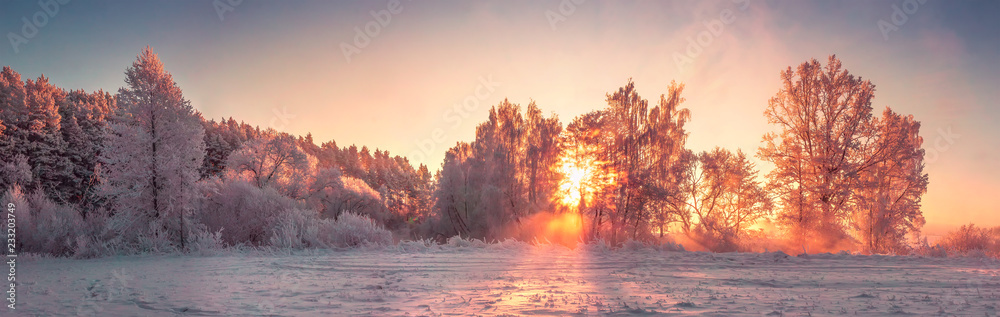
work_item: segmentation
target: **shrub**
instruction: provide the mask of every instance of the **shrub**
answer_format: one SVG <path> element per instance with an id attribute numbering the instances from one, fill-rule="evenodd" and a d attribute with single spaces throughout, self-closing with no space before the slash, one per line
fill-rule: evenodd
<path id="1" fill-rule="evenodd" d="M 222 239 L 222 234 L 221 230 L 215 232 L 211 232 L 206 230 L 196 230 L 190 236 L 190 242 L 188 245 L 188 251 L 196 254 L 207 255 L 215 254 L 215 253 L 224 248 L 224 243 Z"/>
<path id="2" fill-rule="evenodd" d="M 925 238 L 916 245 L 910 252 L 911 254 L 916 255 L 928 257 L 948 257 L 948 252 L 946 248 L 940 244 L 936 244 L 933 246 L 930 245 Z"/>
<path id="3" fill-rule="evenodd" d="M 273 247 L 298 249 L 305 248 L 341 247 L 352 247 L 364 245 L 387 245 L 392 243 L 392 234 L 377 222 L 365 216 L 347 212 L 342 213 L 338 219 L 320 219 L 317 212 L 298 208 L 282 213 L 270 238 L 270 243 Z"/>
<path id="4" fill-rule="evenodd" d="M 311 198 L 314 202 L 314 207 L 322 212 L 325 217 L 339 218 L 340 214 L 345 211 L 349 211 L 366 216 L 382 224 L 395 223 L 403 223 L 401 217 L 394 215 L 387 209 L 379 192 L 374 190 L 363 181 L 352 177 L 340 177 L 339 181 L 329 182 L 331 185 L 314 192 Z"/>
<path id="5" fill-rule="evenodd" d="M 331 225 L 320 228 L 320 235 L 334 246 L 341 247 L 349 247 L 372 244 L 377 245 L 387 245 L 392 244 L 392 233 L 370 218 L 350 212 L 345 212 Z"/>
<path id="6" fill-rule="evenodd" d="M 216 179 L 199 182 L 199 189 L 202 194 L 197 204 L 198 213 L 195 218 L 205 225 L 209 232 L 221 232 L 222 241 L 229 245 L 247 244 L 252 245 L 263 245 L 269 242 L 272 229 L 278 222 L 279 212 L 290 210 L 297 207 L 295 201 L 278 193 L 275 189 L 269 187 L 259 188 L 245 180 L 239 179 L 231 179 L 224 181 Z"/>
<path id="7" fill-rule="evenodd" d="M 52 201 L 40 190 L 27 195 L 22 192 L 19 186 L 15 186 L 8 190 L 3 199 L 4 206 L 11 202 L 15 205 L 16 233 L 19 238 L 18 251 L 41 253 L 56 255 L 70 255 L 75 248 L 76 238 L 83 222 L 76 208 L 59 204 Z"/>
<path id="8" fill-rule="evenodd" d="M 15 208 L 16 233 L 20 238 L 20 243 L 18 246 L 18 252 L 22 248 L 25 241 L 31 240 L 30 236 L 34 231 L 29 229 L 32 221 L 31 213 L 28 212 L 29 208 L 26 198 L 20 186 L 14 185 L 5 191 L 2 201 L 4 212 L 7 212 L 8 204 L 14 204 Z M 8 248 L 4 248 L 4 254 L 7 254 Z"/>
<path id="9" fill-rule="evenodd" d="M 326 222 L 333 222 L 333 220 L 323 220 L 319 219 L 315 211 L 295 208 L 282 213 L 273 230 L 269 240 L 272 247 L 299 249 L 309 247 L 324 247 L 329 245 L 326 241 L 322 241 L 319 237 L 318 232 L 320 228 L 326 225 Z"/>
<path id="10" fill-rule="evenodd" d="M 950 254 L 957 255 L 968 255 L 981 254 L 994 257 L 1000 257 L 1000 227 L 996 227 L 991 229 L 977 227 L 973 224 L 961 226 L 958 230 L 949 233 L 943 237 L 940 243 Z"/>

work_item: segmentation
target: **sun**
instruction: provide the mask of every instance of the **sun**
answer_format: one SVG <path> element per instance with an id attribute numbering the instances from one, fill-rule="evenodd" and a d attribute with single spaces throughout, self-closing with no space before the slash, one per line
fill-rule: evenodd
<path id="1" fill-rule="evenodd" d="M 591 173 L 589 164 L 577 164 L 573 162 L 565 156 L 559 170 L 563 177 L 560 183 L 559 191 L 561 196 L 561 203 L 566 206 L 575 207 L 579 205 L 581 198 L 581 192 L 587 192 L 586 183 Z"/>

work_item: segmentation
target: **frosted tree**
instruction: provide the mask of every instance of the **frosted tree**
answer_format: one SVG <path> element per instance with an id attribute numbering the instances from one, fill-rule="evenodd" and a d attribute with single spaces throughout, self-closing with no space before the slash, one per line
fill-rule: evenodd
<path id="1" fill-rule="evenodd" d="M 248 142 L 241 148 L 230 154 L 226 164 L 226 169 L 237 176 L 245 179 L 260 188 L 273 187 L 286 196 L 297 199 L 305 197 L 309 178 L 311 177 L 315 159 L 305 153 L 298 146 L 294 137 L 290 135 L 269 130 L 265 134 L 265 136 Z"/>
<path id="2" fill-rule="evenodd" d="M 804 63 L 794 72 L 789 68 L 781 73 L 782 87 L 776 96 L 771 99 L 765 114 L 769 122 L 782 128 L 780 134 L 770 133 L 764 136 L 764 146 L 759 149 L 758 157 L 775 165 L 775 169 L 768 174 L 771 186 L 782 199 L 780 220 L 791 228 L 795 237 L 804 241 L 809 237 L 818 237 L 828 246 L 849 238 L 845 221 L 851 212 L 851 195 L 858 185 L 855 180 L 866 155 L 860 149 L 869 141 L 871 132 L 871 100 L 874 96 L 874 85 L 843 70 L 840 62 L 832 55 L 825 67 L 815 60 Z"/>
<path id="3" fill-rule="evenodd" d="M 734 153 L 718 147 L 711 151 L 689 156 L 681 186 L 686 210 L 679 217 L 682 228 L 687 235 L 704 246 L 714 251 L 735 251 L 740 248 L 739 241 L 746 233 L 747 227 L 771 213 L 772 201 L 768 194 L 756 179 L 757 172 L 754 166 L 740 150 Z"/>
<path id="4" fill-rule="evenodd" d="M 841 67 L 841 62 L 832 55 L 824 67 L 814 60 L 801 64 L 794 73 L 790 67 L 781 73 L 782 87 L 770 101 L 765 115 L 770 123 L 778 125 L 780 132 L 766 134 L 758 154 L 761 159 L 773 163 L 776 167 L 768 174 L 770 190 L 778 197 L 779 219 L 801 243 L 818 242 L 821 247 L 832 248 L 838 243 L 857 241 L 849 234 L 860 210 L 868 210 L 873 216 L 860 218 L 868 220 L 886 217 L 877 214 L 905 215 L 898 221 L 866 224 L 861 227 L 877 227 L 878 237 L 896 237 L 919 225 L 919 197 L 923 191 L 921 187 L 922 152 L 915 122 L 887 113 L 884 120 L 872 119 L 872 103 L 875 87 L 871 82 L 852 75 Z M 876 179 L 888 175 L 901 175 L 905 181 Z M 891 195 L 877 187 L 893 187 L 894 199 L 888 199 Z M 916 202 L 905 208 L 896 202 Z M 882 200 L 875 204 L 867 199 Z M 897 165 L 894 160 L 903 160 Z"/>
<path id="5" fill-rule="evenodd" d="M 251 140 L 261 137 L 263 133 L 258 127 L 254 127 L 242 122 L 237 122 L 231 117 L 227 120 L 221 120 L 217 123 L 215 120 L 203 121 L 205 132 L 206 154 L 201 171 L 202 178 L 206 178 L 214 176 L 222 176 L 222 173 L 225 168 L 227 159 L 231 153 L 238 149 L 245 143 Z"/>
<path id="6" fill-rule="evenodd" d="M 107 117 L 116 106 L 115 98 L 111 94 L 100 91 L 90 94 L 79 90 L 69 92 L 65 100 L 59 109 L 62 120 L 61 125 L 61 133 L 64 145 L 61 155 L 71 163 L 71 167 L 63 181 L 59 183 L 57 192 L 63 196 L 67 202 L 81 206 L 84 218 L 91 210 L 95 209 L 98 199 L 96 191 L 99 182 L 98 173 L 98 158 L 106 136 L 107 122 Z"/>
<path id="7" fill-rule="evenodd" d="M 914 120 L 912 116 L 902 116 L 887 108 L 880 119 L 875 122 L 877 140 L 869 150 L 871 161 L 860 177 L 859 182 L 863 187 L 857 193 L 855 215 L 853 225 L 865 250 L 872 253 L 904 252 L 907 247 L 906 234 L 917 232 L 924 223 L 924 219 L 920 210 L 922 196 L 927 190 L 928 176 L 923 170 L 924 151 L 921 149 L 922 139 L 919 135 L 920 123 Z"/>
<path id="8" fill-rule="evenodd" d="M 537 105 L 532 101 L 528 106 L 525 114 L 526 134 L 527 138 L 525 156 L 525 176 L 523 181 L 528 192 L 528 202 L 533 208 L 542 209 L 548 209 L 553 192 L 558 188 L 557 183 L 560 177 L 553 168 L 558 162 L 560 156 L 559 137 L 562 131 L 562 125 L 557 116 L 553 115 L 546 119 Z"/>
<path id="9" fill-rule="evenodd" d="M 669 223 L 677 221 L 684 208 L 679 185 L 684 172 L 685 161 L 689 151 L 685 150 L 687 135 L 684 126 L 690 119 L 690 112 L 681 106 L 685 99 L 681 97 L 684 85 L 673 82 L 668 87 L 668 93 L 660 96 L 659 103 L 650 109 L 648 101 L 640 97 L 631 79 L 625 86 L 607 95 L 607 107 L 575 118 L 567 127 L 561 141 L 565 152 L 563 164 L 572 172 L 578 174 L 574 185 L 562 189 L 563 195 L 579 202 L 574 205 L 587 218 L 587 238 L 605 238 L 617 243 L 625 239 L 648 239 L 654 233 L 664 234 Z"/>
<path id="10" fill-rule="evenodd" d="M 0 105 L 4 109 L 0 114 L 0 119 L 5 127 L 0 142 L 0 151 L 7 160 L 22 155 L 27 158 L 33 177 L 30 183 L 20 184 L 30 191 L 44 190 L 47 195 L 61 201 L 65 201 L 59 191 L 59 184 L 67 179 L 71 167 L 69 161 L 61 155 L 64 145 L 60 133 L 60 121 L 59 106 L 65 97 L 64 91 L 48 83 L 48 78 L 41 76 L 36 80 L 20 81 L 20 75 L 8 67 L 5 67 L 0 78 Z M 9 183 L 3 185 L 9 187 Z"/>
<path id="11" fill-rule="evenodd" d="M 682 206 L 682 201 L 677 198 L 682 196 L 680 185 L 690 158 L 690 151 L 685 148 L 688 135 L 684 127 L 691 117 L 690 110 L 680 107 L 685 100 L 680 96 L 685 85 L 671 82 L 666 95 L 661 95 L 658 105 L 651 109 L 646 119 L 645 138 L 645 143 L 642 163 L 648 171 L 645 187 L 645 196 L 649 197 L 642 216 L 649 219 L 659 230 L 661 236 L 667 223 L 682 216 L 683 210 L 677 207 Z"/>
<path id="12" fill-rule="evenodd" d="M 446 152 L 445 158 L 438 176 L 438 185 L 435 192 L 435 202 L 434 209 L 440 221 L 438 228 L 432 228 L 433 234 L 448 237 L 455 235 L 469 236 L 474 234 L 473 219 L 478 217 L 481 203 L 476 185 L 482 177 L 472 168 L 473 154 L 472 146 L 468 143 L 460 142 Z"/>
<path id="13" fill-rule="evenodd" d="M 686 135 L 684 125 L 690 118 L 689 110 L 679 107 L 684 100 L 681 96 L 683 85 L 672 82 L 666 95 L 662 95 L 658 104 L 650 110 L 648 101 L 640 97 L 631 79 L 625 86 L 606 96 L 608 106 L 602 114 L 604 122 L 600 132 L 607 135 L 601 156 L 606 160 L 616 176 L 612 195 L 613 207 L 608 215 L 611 225 L 610 235 L 612 242 L 627 238 L 640 239 L 652 233 L 651 225 L 661 226 L 665 221 L 650 221 L 654 219 L 666 219 L 666 214 L 671 212 L 671 197 L 676 196 L 680 164 L 685 151 Z"/>
<path id="14" fill-rule="evenodd" d="M 31 171 L 27 161 L 27 157 L 20 153 L 13 137 L 17 123 L 20 119 L 24 107 L 25 89 L 20 75 L 11 68 L 5 66 L 0 74 L 0 161 L 4 166 L 4 173 L 0 179 L 0 190 L 8 190 L 15 182 L 25 186 L 25 181 L 31 179 Z M 12 160 L 19 155 L 22 162 L 16 162 Z M 27 175 L 22 175 L 23 171 L 27 171 Z"/>
<path id="15" fill-rule="evenodd" d="M 117 117 L 113 119 L 101 157 L 104 166 L 102 190 L 113 202 L 114 217 L 109 229 L 125 243 L 148 241 L 153 245 L 138 245 L 145 248 L 157 248 L 176 241 L 184 248 L 184 217 L 189 208 L 198 174 L 205 152 L 200 114 L 194 110 L 152 49 L 147 47 L 126 71 L 126 87 L 120 89 L 117 96 L 119 109 Z"/>
<path id="16" fill-rule="evenodd" d="M 485 208 L 484 219 L 490 237 L 498 237 L 502 227 L 512 222 L 520 223 L 521 218 L 527 215 L 528 200 L 524 169 L 526 158 L 525 154 L 526 136 L 525 123 L 519 106 L 506 100 L 490 109 L 488 121 L 477 126 L 476 137 L 473 147 L 478 163 L 476 172 L 483 174 L 486 182 L 482 191 L 485 204 L 481 207 Z"/>
<path id="17" fill-rule="evenodd" d="M 72 178 L 71 172 L 72 168 L 71 163 L 63 154 L 65 146 L 60 134 L 61 126 L 61 117 L 58 112 L 59 106 L 65 98 L 65 91 L 48 83 L 48 78 L 41 76 L 36 80 L 27 80 L 25 84 L 25 106 L 22 118 L 14 137 L 22 143 L 18 147 L 23 149 L 23 153 L 28 157 L 36 183 L 28 188 L 44 190 L 47 195 L 56 199 L 61 202 L 68 201 L 63 193 L 59 191 L 60 184 L 67 182 Z"/>

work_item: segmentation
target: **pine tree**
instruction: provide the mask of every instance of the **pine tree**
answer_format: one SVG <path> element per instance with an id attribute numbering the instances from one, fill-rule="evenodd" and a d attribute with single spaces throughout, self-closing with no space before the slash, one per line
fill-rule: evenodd
<path id="1" fill-rule="evenodd" d="M 6 65 L 0 73 L 0 127 L 0 162 L 12 168 L 5 168 L 5 172 L 0 179 L 0 190 L 8 190 L 17 180 L 24 181 L 25 177 L 16 175 L 14 166 L 19 165 L 12 160 L 19 155 L 23 158 L 25 166 L 27 158 L 21 152 L 14 138 L 17 128 L 17 124 L 20 120 L 20 115 L 24 110 L 25 88 L 19 74 Z M 27 179 L 30 179 L 30 167 L 29 165 Z"/>
<path id="2" fill-rule="evenodd" d="M 193 194 L 194 184 L 198 179 L 198 170 L 205 155 L 204 134 L 200 115 L 183 96 L 181 91 L 151 48 L 146 47 L 126 72 L 127 87 L 120 89 L 117 97 L 120 110 L 111 127 L 101 157 L 105 170 L 103 185 L 104 193 L 113 197 L 116 221 L 112 230 L 129 241 L 143 235 L 151 235 L 154 240 L 178 241 L 184 249 L 184 218 Z"/>
<path id="3" fill-rule="evenodd" d="M 67 202 L 81 206 L 82 215 L 86 217 L 89 212 L 96 208 L 97 199 L 96 192 L 98 181 L 97 177 L 98 159 L 103 145 L 107 127 L 107 117 L 115 107 L 115 98 L 108 93 L 100 91 L 90 94 L 79 90 L 69 92 L 59 109 L 62 120 L 61 125 L 61 135 L 64 146 L 61 155 L 68 160 L 71 165 L 70 169 L 65 178 L 58 186 L 57 192 L 61 193 Z"/>

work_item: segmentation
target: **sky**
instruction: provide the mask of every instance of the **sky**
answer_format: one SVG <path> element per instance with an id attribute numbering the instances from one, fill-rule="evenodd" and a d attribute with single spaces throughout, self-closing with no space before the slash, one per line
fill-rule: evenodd
<path id="1" fill-rule="evenodd" d="M 235 0 L 197 1 L 0 1 L 0 30 L 7 40 L 0 44 L 0 62 L 31 79 L 43 74 L 60 88 L 115 92 L 124 85 L 124 72 L 144 46 L 152 46 L 194 107 L 208 118 L 230 118 L 299 135 L 311 133 L 317 142 L 335 140 L 341 146 L 356 144 L 384 150 L 438 170 L 446 150 L 457 142 L 474 140 L 475 126 L 487 119 L 489 108 L 506 98 L 525 107 L 532 101 L 567 125 L 575 116 L 605 107 L 605 95 L 633 80 L 640 95 L 654 103 L 673 80 L 685 84 L 683 106 L 691 110 L 688 148 L 699 151 L 720 147 L 756 154 L 763 134 L 774 129 L 762 115 L 769 99 L 779 90 L 779 72 L 814 58 L 823 63 L 834 53 L 848 71 L 876 84 L 875 115 L 887 107 L 920 120 L 930 184 L 923 200 L 927 234 L 938 234 L 962 224 L 1000 225 L 1000 211 L 994 195 L 1000 193 L 1000 61 L 1000 1 L 887 0 L 883 1 L 656 1 L 642 2 L 578 0 L 546 1 L 274 1 Z M 757 162 L 763 172 L 771 169 L 767 162 Z"/>

